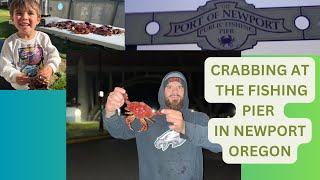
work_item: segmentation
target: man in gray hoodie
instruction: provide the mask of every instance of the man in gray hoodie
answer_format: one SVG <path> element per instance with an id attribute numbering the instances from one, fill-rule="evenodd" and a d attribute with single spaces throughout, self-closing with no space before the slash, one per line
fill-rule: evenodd
<path id="1" fill-rule="evenodd" d="M 143 132 L 138 132 L 141 128 L 141 124 L 137 118 L 131 125 L 133 130 L 129 129 L 125 121 L 125 117 L 117 115 L 116 110 L 124 105 L 124 99 L 123 95 L 126 93 L 125 89 L 117 87 L 109 94 L 106 105 L 104 120 L 105 125 L 110 134 L 115 138 L 126 139 L 136 138 L 139 161 L 139 180 L 203 180 L 203 162 L 202 147 L 213 152 L 221 152 L 222 150 L 220 145 L 212 143 L 208 141 L 208 126 L 209 117 L 204 113 L 192 111 L 188 108 L 189 103 L 187 83 L 183 74 L 179 72 L 169 72 L 163 79 L 159 89 L 158 98 L 162 115 L 151 117 L 156 123 L 148 123 L 148 130 Z"/>

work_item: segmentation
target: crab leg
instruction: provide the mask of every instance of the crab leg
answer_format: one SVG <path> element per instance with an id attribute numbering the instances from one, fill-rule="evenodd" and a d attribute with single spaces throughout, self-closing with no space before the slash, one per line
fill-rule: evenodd
<path id="1" fill-rule="evenodd" d="M 162 115 L 161 111 L 156 111 L 158 112 L 153 113 L 151 117 L 155 116 Z"/>
<path id="2" fill-rule="evenodd" d="M 154 120 L 153 120 L 149 118 L 145 117 L 145 119 L 149 120 L 150 122 L 155 123 Z"/>
<path id="3" fill-rule="evenodd" d="M 131 124 L 135 119 L 136 118 L 132 115 L 130 115 L 125 118 L 125 122 L 126 122 L 129 129 L 133 130 L 132 126 L 131 128 Z"/>
<path id="4" fill-rule="evenodd" d="M 143 117 L 142 119 L 141 117 L 140 122 L 142 126 L 142 128 L 137 132 L 143 132 L 147 130 L 148 129 L 148 125 L 146 121 L 146 119 L 145 121 Z"/>
<path id="5" fill-rule="evenodd" d="M 157 115 L 162 115 L 161 111 L 156 111 L 158 112 L 153 113 L 150 117 L 159 116 Z M 150 119 L 152 118 L 145 117 L 145 119 L 149 120 L 150 122 L 155 123 L 154 120 Z"/>

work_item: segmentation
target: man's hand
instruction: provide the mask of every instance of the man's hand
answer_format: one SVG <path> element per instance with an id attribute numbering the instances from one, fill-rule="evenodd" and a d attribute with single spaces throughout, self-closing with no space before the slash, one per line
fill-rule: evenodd
<path id="1" fill-rule="evenodd" d="M 173 125 L 169 125 L 169 128 L 174 130 L 175 132 L 185 134 L 185 121 L 183 119 L 182 113 L 179 111 L 178 111 L 171 109 L 164 109 L 160 111 L 162 112 L 161 113 L 165 114 L 167 122 L 169 122 L 173 123 Z"/>
<path id="2" fill-rule="evenodd" d="M 16 77 L 16 83 L 20 85 L 24 85 L 28 83 L 29 79 L 28 75 L 23 73 L 19 73 Z"/>
<path id="3" fill-rule="evenodd" d="M 123 106 L 124 102 L 124 97 L 122 96 L 126 93 L 125 89 L 117 87 L 115 87 L 114 91 L 110 92 L 108 97 L 107 99 L 106 106 L 105 111 L 106 109 L 106 117 L 110 117 L 114 114 L 115 114 L 116 109 L 117 109 Z"/>
<path id="4" fill-rule="evenodd" d="M 49 65 L 44 66 L 40 71 L 39 69 L 38 76 L 40 76 L 44 78 L 46 82 L 49 82 L 50 79 L 52 74 L 53 74 L 53 70 L 51 66 Z"/>

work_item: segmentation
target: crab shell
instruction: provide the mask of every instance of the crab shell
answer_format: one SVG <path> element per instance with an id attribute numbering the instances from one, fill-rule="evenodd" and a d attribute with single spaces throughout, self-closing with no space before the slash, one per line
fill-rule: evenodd
<path id="1" fill-rule="evenodd" d="M 149 106 L 143 102 L 127 102 L 127 107 L 125 107 L 125 110 L 127 110 L 131 112 L 135 117 L 136 118 L 140 119 L 143 118 L 149 118 L 154 116 L 155 114 L 152 110 L 150 106 Z"/>

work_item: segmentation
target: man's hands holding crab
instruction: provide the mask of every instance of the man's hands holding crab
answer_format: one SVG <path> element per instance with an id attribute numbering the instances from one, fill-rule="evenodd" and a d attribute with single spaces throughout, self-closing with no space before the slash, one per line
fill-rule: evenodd
<path id="1" fill-rule="evenodd" d="M 185 133 L 185 121 L 184 121 L 182 113 L 179 111 L 171 109 L 162 109 L 161 112 L 162 113 L 166 115 L 166 118 L 167 122 L 173 123 L 171 124 L 173 125 L 169 125 L 169 129 L 171 129 L 178 133 L 186 134 Z"/>
<path id="2" fill-rule="evenodd" d="M 125 102 L 126 90 L 122 88 L 118 87 L 117 87 L 113 90 L 115 91 L 110 92 L 108 97 L 107 100 L 105 109 L 106 111 L 106 117 L 109 118 L 116 113 L 116 109 L 121 108 L 124 104 Z M 184 120 L 181 112 L 176 110 L 170 109 L 162 109 L 161 112 L 162 114 L 166 115 L 166 121 L 172 123 L 172 125 L 169 125 L 169 128 L 177 132 L 178 133 L 185 133 L 185 122 Z M 128 124 L 132 122 L 134 120 L 130 120 L 131 122 L 127 122 L 129 127 L 130 128 L 132 127 Z M 160 115 L 160 113 L 156 113 L 150 116 L 159 115 Z M 146 125 L 146 122 L 142 124 Z M 143 106 L 145 105 L 140 105 Z"/>
<path id="3" fill-rule="evenodd" d="M 124 102 L 124 96 L 122 96 L 126 93 L 125 89 L 118 87 L 117 87 L 113 90 L 115 91 L 110 92 L 108 97 L 107 100 L 105 109 L 106 111 L 106 117 L 110 117 L 115 114 L 116 110 L 117 109 L 123 106 Z"/>

